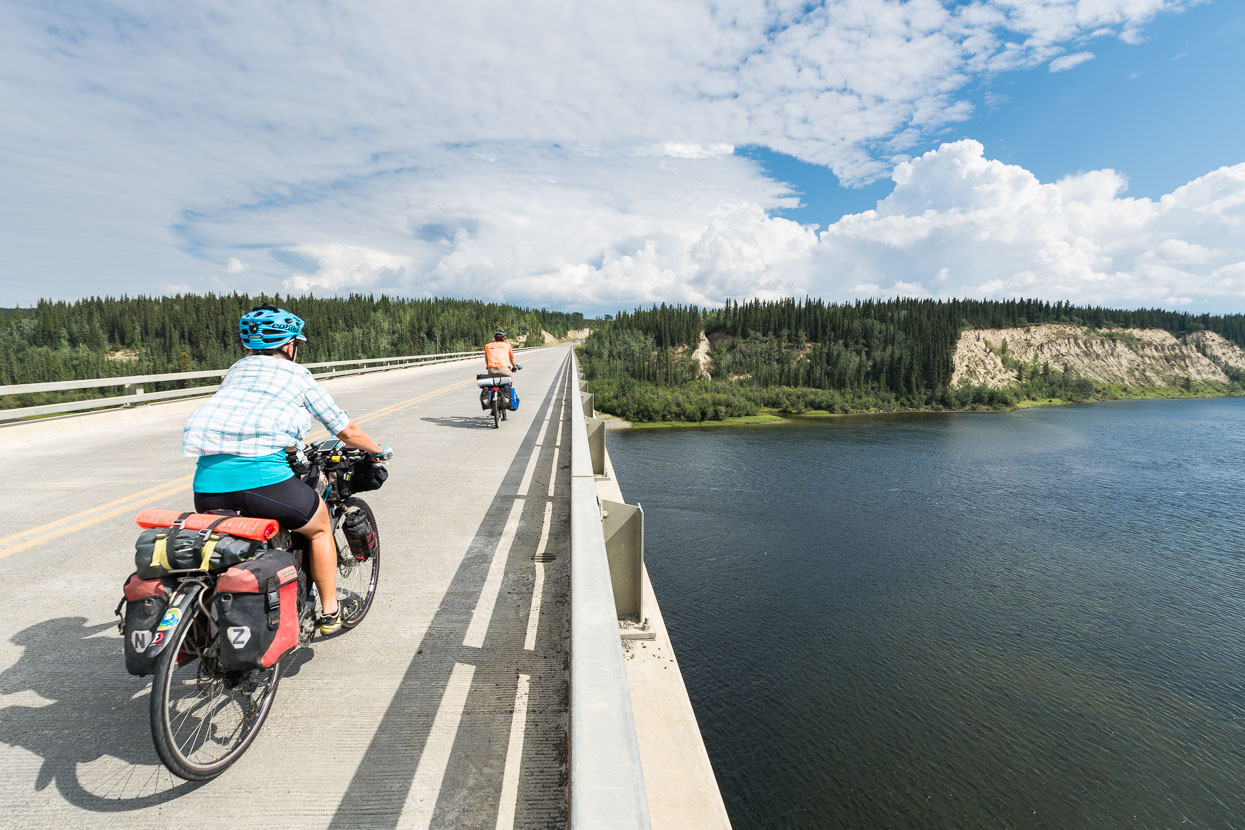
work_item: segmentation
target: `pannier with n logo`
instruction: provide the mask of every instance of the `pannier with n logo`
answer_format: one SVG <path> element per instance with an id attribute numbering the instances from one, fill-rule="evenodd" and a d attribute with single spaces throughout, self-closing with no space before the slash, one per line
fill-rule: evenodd
<path id="1" fill-rule="evenodd" d="M 137 572 L 128 578 L 124 586 L 123 597 L 115 612 L 120 617 L 119 626 L 124 639 L 125 664 L 128 672 L 138 676 L 150 675 L 154 670 L 156 659 L 149 656 L 149 648 L 166 611 L 169 600 L 176 587 L 176 580 L 172 577 L 144 579 Z"/>

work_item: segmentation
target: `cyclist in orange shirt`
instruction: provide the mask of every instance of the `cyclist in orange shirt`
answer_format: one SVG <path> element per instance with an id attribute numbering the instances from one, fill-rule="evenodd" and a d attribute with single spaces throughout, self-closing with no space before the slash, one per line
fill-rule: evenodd
<path id="1" fill-rule="evenodd" d="M 514 353 L 504 331 L 498 329 L 494 336 L 494 341 L 485 345 L 486 372 L 490 375 L 504 376 L 511 377 L 513 372 L 523 368 L 514 360 Z M 481 405 L 487 409 L 487 402 L 488 390 L 481 390 Z"/>
<path id="2" fill-rule="evenodd" d="M 487 372 L 492 375 L 510 376 L 512 372 L 520 368 L 515 362 L 513 350 L 506 338 L 506 333 L 501 330 L 495 331 L 494 342 L 489 343 L 484 347 Z"/>

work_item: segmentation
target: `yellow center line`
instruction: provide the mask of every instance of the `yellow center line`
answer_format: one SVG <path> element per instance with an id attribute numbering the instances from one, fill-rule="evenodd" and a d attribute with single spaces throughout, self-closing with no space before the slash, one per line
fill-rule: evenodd
<path id="1" fill-rule="evenodd" d="M 147 489 L 55 520 L 51 522 L 22 531 L 0 539 L 0 546 L 12 543 L 18 539 L 50 529 L 62 523 L 83 517 L 95 512 L 119 505 L 169 487 L 173 484 L 190 482 L 193 476 L 189 475 L 182 478 L 156 485 Z"/>
<path id="2" fill-rule="evenodd" d="M 190 483 L 183 483 L 179 481 L 174 486 L 132 503 L 55 530 L 0 551 L 0 559 L 64 535 L 93 525 L 113 517 L 130 512 L 140 505 L 167 498 L 190 490 Z M 0 544 L 7 543 L 10 539 L 0 540 Z"/>
<path id="3" fill-rule="evenodd" d="M 392 413 L 399 410 L 424 401 L 444 393 L 475 383 L 474 379 L 454 383 L 437 390 L 386 407 L 356 419 L 356 423 L 363 423 Z"/>
<path id="4" fill-rule="evenodd" d="M 10 555 L 64 535 L 93 525 L 141 506 L 155 502 L 189 490 L 193 476 L 189 475 L 150 487 L 146 489 L 114 500 L 11 535 L 0 539 L 0 559 Z M 372 421 L 445 393 L 475 383 L 474 379 L 452 384 L 430 392 L 382 408 L 355 419 L 355 423 Z M 16 545 L 19 539 L 42 533 Z"/>

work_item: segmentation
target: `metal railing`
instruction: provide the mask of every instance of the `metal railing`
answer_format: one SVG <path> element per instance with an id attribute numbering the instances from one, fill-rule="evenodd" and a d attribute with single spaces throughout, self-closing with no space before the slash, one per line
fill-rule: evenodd
<path id="1" fill-rule="evenodd" d="M 619 628 L 585 419 L 579 406 L 572 405 L 570 438 L 571 464 L 571 552 L 570 556 L 571 590 L 569 807 L 571 830 L 649 830 L 651 823 Z M 572 348 L 567 390 L 574 403 L 580 403 L 579 366 Z"/>
<path id="2" fill-rule="evenodd" d="M 228 368 L 212 370 L 10 385 L 0 386 L 0 396 L 123 386 L 125 393 L 107 397 L 42 405 L 0 409 L 0 423 L 38 416 L 84 411 L 211 394 L 218 389 L 219 384 L 145 393 L 144 386 L 159 383 L 222 377 L 228 372 Z M 481 358 L 482 351 L 462 352 L 325 362 L 303 364 L 319 379 L 369 373 L 413 366 Z M 343 370 L 337 367 L 356 367 Z"/>

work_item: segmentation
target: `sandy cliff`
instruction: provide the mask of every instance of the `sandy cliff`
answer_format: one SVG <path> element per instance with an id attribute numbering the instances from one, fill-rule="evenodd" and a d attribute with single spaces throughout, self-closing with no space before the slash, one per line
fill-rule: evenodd
<path id="1" fill-rule="evenodd" d="M 1132 387 L 1173 386 L 1185 380 L 1226 384 L 1230 381 L 1223 368 L 1245 369 L 1245 351 L 1213 332 L 1195 332 L 1178 338 L 1168 332 L 1154 329 L 1094 329 L 1063 324 L 1048 324 L 1009 329 L 971 330 L 962 333 L 955 352 L 952 385 L 972 384 L 1001 388 L 1017 383 L 1017 371 L 1008 368 L 1003 357 L 1037 368 L 1048 365 L 1052 370 L 1069 373 L 1097 382 Z"/>

